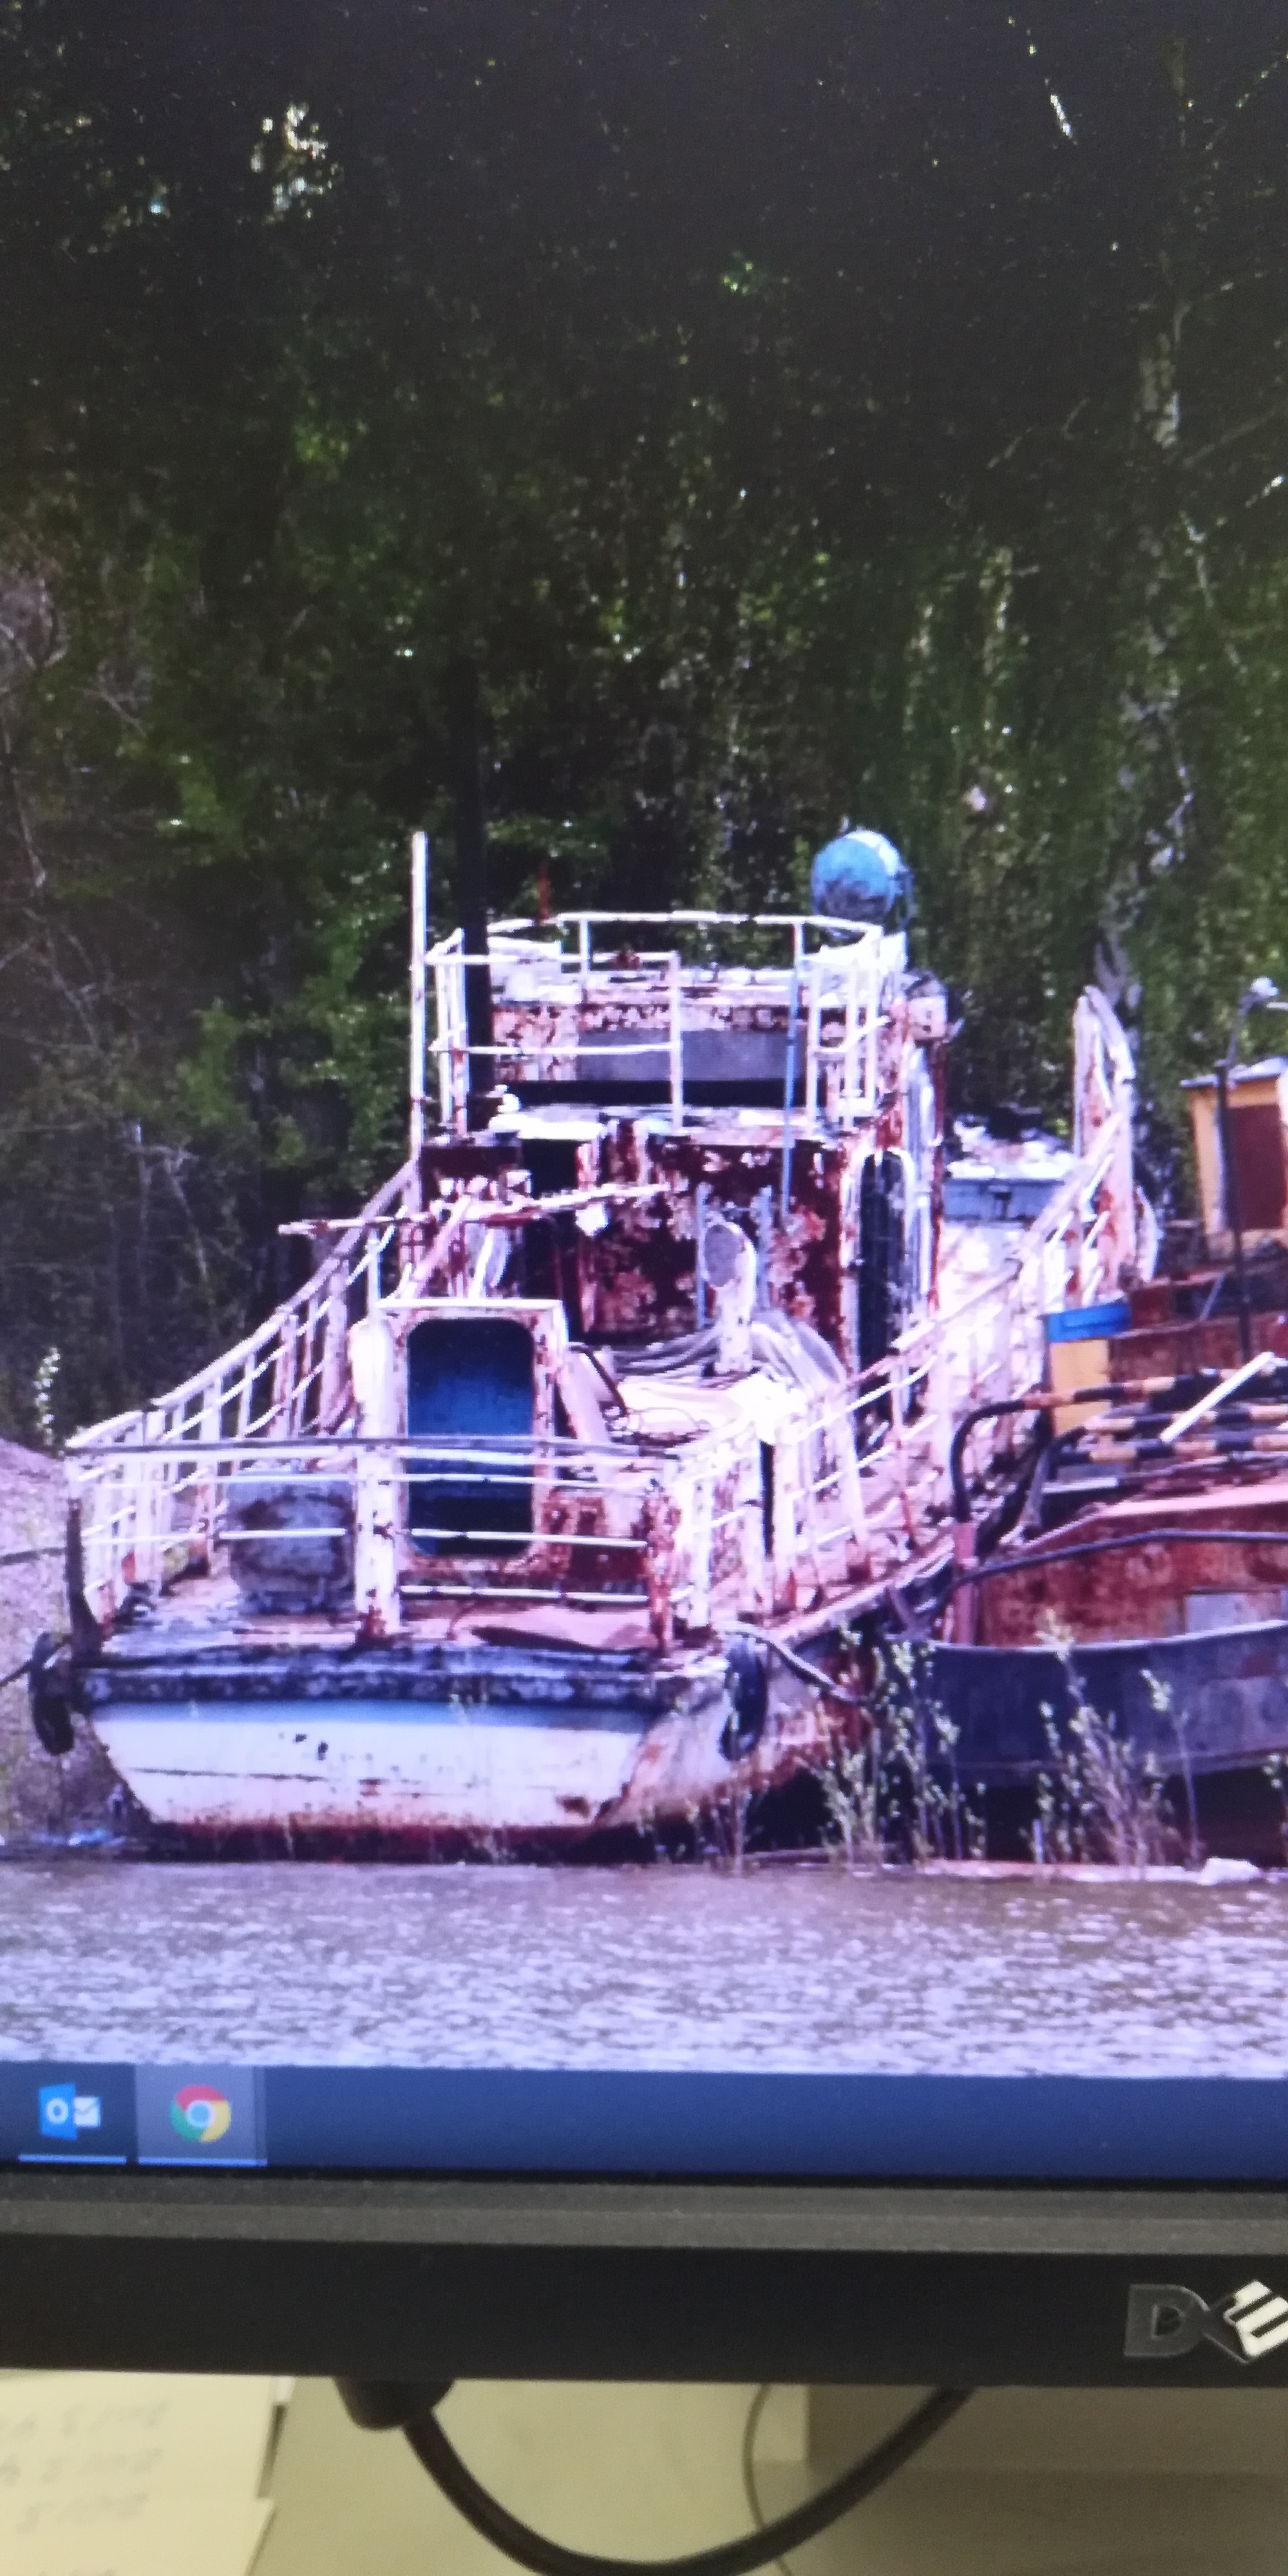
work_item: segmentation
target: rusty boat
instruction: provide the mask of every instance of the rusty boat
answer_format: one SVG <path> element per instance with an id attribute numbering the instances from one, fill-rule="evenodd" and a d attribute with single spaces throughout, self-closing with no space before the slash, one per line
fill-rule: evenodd
<path id="1" fill-rule="evenodd" d="M 1282 1866 L 1288 1853 L 1288 1060 L 1273 1059 L 1188 1085 L 1201 1215 L 1165 1245 L 1159 1271 L 1095 1313 L 1071 1310 L 1049 1319 L 1048 1380 L 1004 1407 L 1017 1435 L 1009 1455 L 996 1449 L 997 1410 L 970 1411 L 957 1423 L 950 1456 L 957 1564 L 929 1587 L 912 1660 L 919 1722 L 987 1815 L 990 1848 L 1065 1858 L 1237 1860 Z"/>
<path id="2" fill-rule="evenodd" d="M 803 1781 L 826 1779 L 864 1726 L 845 1642 L 953 1565 L 952 1433 L 971 1414 L 973 1472 L 991 1476 L 1015 1445 L 1006 1403 L 1043 1380 L 1047 1311 L 1104 1298 L 1151 1256 L 1131 1162 L 1131 1055 L 1102 996 L 1077 1006 L 1073 1140 L 944 1135 L 945 994 L 880 918 L 579 913 L 428 937 L 426 844 L 413 844 L 409 1157 L 359 1214 L 292 1226 L 312 1267 L 298 1291 L 238 1346 L 164 1397 L 77 1435 L 67 1447 L 69 1635 L 39 1640 L 30 1667 L 33 1721 L 51 1752 L 92 1729 L 161 1850 L 516 1855 L 693 1844 Z"/>

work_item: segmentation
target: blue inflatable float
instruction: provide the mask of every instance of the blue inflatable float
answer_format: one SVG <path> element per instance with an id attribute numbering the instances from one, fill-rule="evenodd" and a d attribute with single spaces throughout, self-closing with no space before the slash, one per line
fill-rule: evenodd
<path id="1" fill-rule="evenodd" d="M 912 874 L 897 848 L 881 833 L 866 829 L 847 830 L 825 846 L 813 860 L 811 872 L 811 903 L 816 914 L 847 921 L 877 923 L 890 931 L 901 927 L 913 916 L 915 901 Z"/>

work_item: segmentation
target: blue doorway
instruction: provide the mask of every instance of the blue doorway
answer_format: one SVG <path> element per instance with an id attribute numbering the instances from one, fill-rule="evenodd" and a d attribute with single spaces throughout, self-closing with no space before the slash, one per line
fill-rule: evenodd
<path id="1" fill-rule="evenodd" d="M 532 1336 L 523 1324 L 494 1316 L 428 1320 L 414 1329 L 407 1344 L 407 1414 L 409 1438 L 433 1441 L 434 1457 L 413 1460 L 409 1496 L 410 1535 L 419 1555 L 495 1554 L 507 1542 L 521 1546 L 533 1526 L 531 1460 L 521 1444 L 531 1439 L 534 1425 L 534 1370 Z M 515 1443 L 513 1455 L 497 1454 L 494 1443 Z M 493 1453 L 486 1461 L 471 1453 L 482 1443 Z"/>

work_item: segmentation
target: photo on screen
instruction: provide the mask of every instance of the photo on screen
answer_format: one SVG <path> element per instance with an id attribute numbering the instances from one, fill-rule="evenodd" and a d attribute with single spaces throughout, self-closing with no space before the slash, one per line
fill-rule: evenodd
<path id="1" fill-rule="evenodd" d="M 1273 9 L 1040 2 L 1027 16 L 896 0 L 457 8 L 386 0 L 193 14 L 15 0 L 0 52 L 0 1182 L 0 2155 L 59 2161 L 1142 2175 L 1288 2166 L 1288 1040 L 1288 162 L 1288 53 Z"/>

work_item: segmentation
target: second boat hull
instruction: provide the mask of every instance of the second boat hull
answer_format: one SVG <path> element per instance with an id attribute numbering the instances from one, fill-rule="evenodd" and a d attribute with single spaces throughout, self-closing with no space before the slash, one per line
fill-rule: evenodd
<path id="1" fill-rule="evenodd" d="M 1161 1777 L 1256 1770 L 1288 1754 L 1288 1622 L 1275 1621 L 1157 1639 L 1119 1640 L 1069 1647 L 974 1647 L 938 1643 L 918 1651 L 918 1691 L 926 1711 L 940 1710 L 956 1733 L 954 1755 L 962 1778 L 1000 1784 L 1033 1780 L 1052 1769 L 1055 1750 L 1070 1743 L 1070 1727 L 1081 1706 L 1112 1725 L 1138 1766 L 1150 1761 Z"/>

